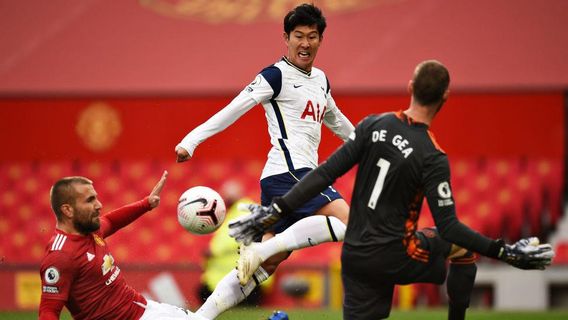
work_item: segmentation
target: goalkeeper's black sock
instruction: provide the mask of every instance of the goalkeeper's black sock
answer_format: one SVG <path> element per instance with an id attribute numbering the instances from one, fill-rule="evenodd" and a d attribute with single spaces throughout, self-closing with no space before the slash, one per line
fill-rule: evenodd
<path id="1" fill-rule="evenodd" d="M 449 303 L 448 320 L 461 320 L 465 319 L 466 310 L 469 306 L 471 294 L 473 289 L 477 268 L 475 264 L 476 258 L 475 254 L 468 252 L 464 256 L 457 258 L 451 260 L 447 282 L 447 292 L 449 299 Z"/>

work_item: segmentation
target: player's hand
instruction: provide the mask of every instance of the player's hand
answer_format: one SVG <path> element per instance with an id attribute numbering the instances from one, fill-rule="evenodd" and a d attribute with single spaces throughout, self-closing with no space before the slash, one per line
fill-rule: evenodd
<path id="1" fill-rule="evenodd" d="M 176 154 L 177 158 L 176 160 L 178 163 L 186 161 L 190 159 L 191 157 L 188 151 L 185 149 L 179 146 L 178 145 L 175 149 Z"/>
<path id="2" fill-rule="evenodd" d="M 499 255 L 499 259 L 517 268 L 527 270 L 536 269 L 543 270 L 551 264 L 555 254 L 550 244 L 540 244 L 539 238 L 532 237 L 519 240 L 519 241 L 512 245 L 504 245 Z"/>
<path id="3" fill-rule="evenodd" d="M 160 179 L 153 189 L 148 197 L 148 201 L 152 209 L 157 207 L 159 205 L 160 201 L 160 194 L 164 186 L 167 179 L 168 173 L 167 171 L 164 171 Z"/>
<path id="4" fill-rule="evenodd" d="M 229 222 L 229 235 L 238 241 L 248 245 L 256 238 L 260 237 L 275 223 L 280 219 L 280 213 L 273 204 L 267 207 L 256 204 L 249 204 L 245 205 L 244 204 L 242 209 L 250 211 L 250 214 L 234 219 Z"/>

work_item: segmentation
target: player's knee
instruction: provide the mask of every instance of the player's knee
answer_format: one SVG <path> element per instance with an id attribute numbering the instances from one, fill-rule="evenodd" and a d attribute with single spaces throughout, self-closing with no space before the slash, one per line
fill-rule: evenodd
<path id="1" fill-rule="evenodd" d="M 349 210 L 347 206 L 346 210 L 342 210 L 336 215 L 332 215 L 332 217 L 336 218 L 341 221 L 344 225 L 347 225 L 349 217 Z"/>
<path id="2" fill-rule="evenodd" d="M 476 275 L 477 271 L 477 267 L 475 263 L 457 264 L 452 262 L 450 265 L 450 272 L 453 273 L 458 273 L 461 275 L 460 278 L 465 279 L 469 282 L 474 282 L 475 280 Z"/>
<path id="3" fill-rule="evenodd" d="M 290 252 L 284 252 L 273 255 L 265 261 L 261 265 L 268 274 L 272 275 L 277 268 L 280 263 L 287 259 L 287 258 L 290 254 Z"/>
<path id="4" fill-rule="evenodd" d="M 473 289 L 474 284 L 477 271 L 477 267 L 475 263 L 476 259 L 476 255 L 472 252 L 468 252 L 463 256 L 452 259 L 451 260 L 449 273 L 447 281 L 447 292 L 450 300 L 450 304 L 457 307 L 461 307 L 465 308 L 469 307 L 471 293 Z"/>
<path id="5" fill-rule="evenodd" d="M 326 217 L 329 230 L 329 231 L 332 236 L 332 240 L 337 241 L 343 241 L 345 237 L 346 228 L 346 224 L 344 223 L 339 219 L 335 217 L 331 216 L 332 217 Z"/>
<path id="6" fill-rule="evenodd" d="M 454 259 L 463 257 L 467 255 L 469 251 L 466 249 L 453 244 L 451 246 L 450 252 L 447 258 L 451 260 Z"/>
<path id="7" fill-rule="evenodd" d="M 336 199 L 320 209 L 316 212 L 317 214 L 336 218 L 340 220 L 343 224 L 347 225 L 349 216 L 349 206 L 344 199 Z"/>
<path id="8" fill-rule="evenodd" d="M 460 248 L 454 252 L 450 254 L 449 258 L 451 264 L 462 265 L 471 265 L 475 266 L 475 264 L 477 260 L 477 255 L 473 252 L 466 249 L 461 248 L 457 247 Z"/>
<path id="9" fill-rule="evenodd" d="M 460 273 L 464 279 L 468 279 L 472 282 L 475 280 L 477 269 L 476 263 L 477 259 L 477 255 L 471 251 L 467 251 L 464 255 L 454 258 L 450 260 L 450 272 Z"/>

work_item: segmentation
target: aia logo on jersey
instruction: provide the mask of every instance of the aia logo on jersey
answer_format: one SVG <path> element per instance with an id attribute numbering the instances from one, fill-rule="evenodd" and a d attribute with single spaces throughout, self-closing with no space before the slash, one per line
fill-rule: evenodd
<path id="1" fill-rule="evenodd" d="M 325 114 L 326 110 L 326 106 L 323 106 L 323 108 L 320 108 L 319 102 L 314 108 L 313 102 L 309 99 L 304 110 L 301 116 L 301 119 L 305 120 L 306 118 L 315 122 L 317 122 L 321 123 L 323 120 L 323 115 Z"/>
<path id="2" fill-rule="evenodd" d="M 106 254 L 103 259 L 102 270 L 102 274 L 105 275 L 114 268 L 114 259 L 111 254 Z"/>

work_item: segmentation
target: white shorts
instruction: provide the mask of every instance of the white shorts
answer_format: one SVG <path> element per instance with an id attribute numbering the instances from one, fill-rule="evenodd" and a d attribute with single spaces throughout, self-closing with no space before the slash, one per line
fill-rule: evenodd
<path id="1" fill-rule="evenodd" d="M 188 310 L 164 303 L 159 303 L 148 299 L 145 307 L 145 311 L 140 320 L 207 320 L 193 313 Z"/>

